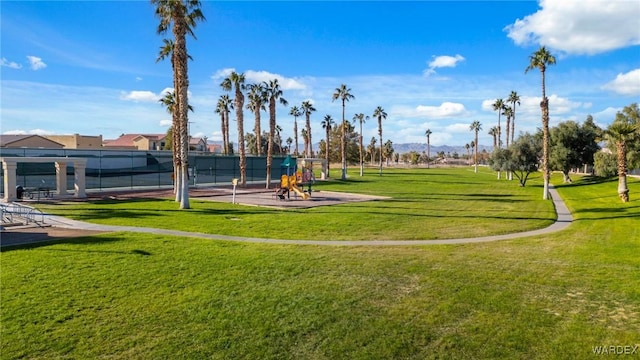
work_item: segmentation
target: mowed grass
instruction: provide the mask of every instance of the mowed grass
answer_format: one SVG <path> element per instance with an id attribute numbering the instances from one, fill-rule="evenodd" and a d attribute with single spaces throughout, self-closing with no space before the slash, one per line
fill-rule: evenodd
<path id="1" fill-rule="evenodd" d="M 386 170 L 381 178 L 376 172 L 361 178 L 353 173 L 348 181 L 318 182 L 316 190 L 351 192 L 384 196 L 389 199 L 296 210 L 280 210 L 269 208 L 237 205 L 191 199 L 191 210 L 180 210 L 173 200 L 105 200 L 90 202 L 61 204 L 44 208 L 44 210 L 76 219 L 103 224 L 138 226 L 237 236 L 288 239 L 334 240 L 399 240 L 465 238 L 510 233 L 542 228 L 551 224 L 556 217 L 552 203 L 541 200 L 540 176 L 534 176 L 529 187 L 518 187 L 515 181 L 496 181 L 494 173 L 484 168 L 476 175 L 471 168 L 458 169 Z"/>
<path id="2" fill-rule="evenodd" d="M 168 358 L 313 359 L 488 359 L 591 359 L 595 346 L 636 346 L 640 341 L 640 182 L 630 179 L 632 202 L 622 205 L 616 195 L 616 181 L 595 182 L 587 178 L 557 187 L 576 218 L 568 230 L 544 236 L 480 244 L 397 247 L 331 247 L 237 243 L 128 233 L 114 233 L 1 252 L 1 358 L 105 358 L 128 359 Z"/>

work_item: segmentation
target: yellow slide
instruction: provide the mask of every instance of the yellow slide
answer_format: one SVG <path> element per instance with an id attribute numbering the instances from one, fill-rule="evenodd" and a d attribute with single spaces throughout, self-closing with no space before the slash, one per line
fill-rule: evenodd
<path id="1" fill-rule="evenodd" d="M 305 200 L 306 200 L 309 198 L 309 194 L 305 192 L 296 186 L 295 185 L 291 185 L 290 189 L 300 196 Z"/>
<path id="2" fill-rule="evenodd" d="M 294 175 L 291 176 L 283 175 L 281 177 L 281 188 L 285 188 L 289 190 L 290 191 L 294 191 L 297 195 L 301 196 L 305 201 L 309 198 L 309 194 L 304 192 L 303 190 L 296 186 L 297 182 L 297 177 Z"/>

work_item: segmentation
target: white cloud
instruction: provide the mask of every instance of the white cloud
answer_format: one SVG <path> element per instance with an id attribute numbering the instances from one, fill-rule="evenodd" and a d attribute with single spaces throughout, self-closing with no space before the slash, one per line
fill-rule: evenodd
<path id="1" fill-rule="evenodd" d="M 27 56 L 27 58 L 30 64 L 30 68 L 35 71 L 46 68 L 47 64 L 44 63 L 41 58 L 34 56 Z"/>
<path id="2" fill-rule="evenodd" d="M 0 61 L 0 66 L 3 66 L 8 67 L 14 69 L 21 69 L 22 67 L 22 65 L 15 62 L 9 61 L 5 58 L 2 58 Z"/>
<path id="3" fill-rule="evenodd" d="M 277 79 L 282 90 L 303 90 L 307 89 L 307 86 L 297 79 L 293 78 L 287 78 L 281 75 L 263 71 L 247 70 L 244 74 L 246 83 L 254 83 L 269 82 L 270 80 Z M 215 81 L 220 81 L 229 76 L 231 73 L 237 70 L 234 68 L 225 68 L 215 72 L 211 77 Z"/>
<path id="4" fill-rule="evenodd" d="M 305 90 L 306 86 L 298 80 L 291 78 L 287 78 L 283 76 L 278 74 L 274 74 L 266 71 L 258 71 L 248 70 L 245 74 L 247 80 L 255 82 L 269 82 L 270 80 L 277 79 L 279 83 L 282 90 Z"/>
<path id="5" fill-rule="evenodd" d="M 161 92 L 157 94 L 151 91 L 139 91 L 121 92 L 120 100 L 124 100 L 138 102 L 158 102 L 165 94 L 173 91 L 173 88 L 164 88 Z"/>
<path id="6" fill-rule="evenodd" d="M 415 110 L 417 116 L 424 116 L 438 118 L 443 118 L 448 117 L 459 116 L 463 115 L 466 111 L 464 105 L 459 103 L 444 102 L 440 105 L 436 106 L 418 105 Z"/>
<path id="7" fill-rule="evenodd" d="M 428 63 L 428 69 L 424 70 L 423 74 L 427 76 L 434 74 L 436 71 L 434 70 L 438 68 L 449 67 L 456 67 L 458 63 L 466 59 L 462 56 L 458 54 L 454 56 L 441 55 L 443 56 L 433 56 L 433 60 Z"/>
<path id="8" fill-rule="evenodd" d="M 451 124 L 445 127 L 445 130 L 450 133 L 469 133 L 470 131 L 469 126 L 470 128 L 470 124 L 466 123 L 454 123 L 456 124 Z"/>
<path id="9" fill-rule="evenodd" d="M 640 17 L 640 7 L 636 1 L 584 0 L 579 1 L 571 0 L 540 0 L 540 9 L 536 13 L 527 16 L 504 28 L 510 38 L 518 45 L 524 46 L 532 44 L 537 44 L 570 54 L 586 54 L 591 55 L 640 44 L 640 27 L 637 22 Z"/>
<path id="10" fill-rule="evenodd" d="M 640 69 L 636 69 L 624 74 L 618 74 L 616 78 L 602 87 L 603 89 L 612 91 L 619 94 L 624 95 L 628 95 L 635 96 L 640 95 Z"/>
<path id="11" fill-rule="evenodd" d="M 225 68 L 215 72 L 211 77 L 214 80 L 221 80 L 227 77 L 233 72 L 235 72 L 235 68 Z"/>
<path id="12" fill-rule="evenodd" d="M 168 127 L 172 126 L 172 120 L 161 120 L 159 123 L 160 126 L 163 127 Z"/>
<path id="13" fill-rule="evenodd" d="M 41 129 L 33 129 L 31 130 L 12 130 L 4 132 L 3 134 L 8 135 L 51 135 L 55 134 L 53 132 Z"/>
<path id="14" fill-rule="evenodd" d="M 160 95 L 154 93 L 150 91 L 129 91 L 131 92 L 121 94 L 121 100 L 128 100 L 138 102 L 155 102 L 160 99 Z"/>

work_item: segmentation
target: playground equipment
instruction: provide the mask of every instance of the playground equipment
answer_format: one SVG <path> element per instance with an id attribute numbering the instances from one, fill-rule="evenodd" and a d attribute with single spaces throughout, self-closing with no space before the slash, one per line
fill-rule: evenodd
<path id="1" fill-rule="evenodd" d="M 304 171 L 298 170 L 296 160 L 291 158 L 289 155 L 281 165 L 281 170 L 282 174 L 281 176 L 280 187 L 276 189 L 275 195 L 281 200 L 288 199 L 290 198 L 290 193 L 293 192 L 298 196 L 305 200 L 309 199 L 312 191 L 311 186 L 314 180 L 313 172 L 309 169 L 304 169 Z M 304 185 L 308 185 L 308 189 L 304 190 Z"/>

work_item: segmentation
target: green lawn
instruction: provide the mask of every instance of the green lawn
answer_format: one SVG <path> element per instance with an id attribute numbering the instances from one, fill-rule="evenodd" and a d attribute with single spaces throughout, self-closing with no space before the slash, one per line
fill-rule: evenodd
<path id="1" fill-rule="evenodd" d="M 45 210 L 77 219 L 104 224 L 154 227 L 226 235 L 291 239 L 332 240 L 403 240 L 460 238 L 502 234 L 542 228 L 551 224 L 556 216 L 551 202 L 541 201 L 540 176 L 532 178 L 530 187 L 518 187 L 516 181 L 495 181 L 495 174 L 485 169 L 477 175 L 469 168 L 457 169 L 387 170 L 382 177 L 372 173 L 362 178 L 353 175 L 349 181 L 335 181 L 317 184 L 316 190 L 342 191 L 387 196 L 389 200 L 384 200 L 320 207 L 302 210 L 279 210 L 192 199 L 190 211 L 179 210 L 177 204 L 171 200 L 141 201 L 103 200 L 92 203 L 71 203 L 49 207 Z"/>
<path id="2" fill-rule="evenodd" d="M 300 359 L 488 359 L 592 359 L 594 346 L 634 346 L 640 344 L 640 182 L 630 179 L 631 203 L 621 204 L 616 195 L 616 181 L 595 182 L 586 177 L 569 186 L 557 185 L 576 221 L 565 231 L 541 237 L 467 245 L 392 247 L 337 247 L 253 244 L 125 233 L 115 233 L 1 252 L 1 359 L 100 358 L 135 359 L 163 358 Z M 468 194 L 529 192 L 512 183 L 485 180 L 481 175 L 463 178 L 459 170 L 452 170 L 452 179 L 470 183 L 452 190 L 449 183 L 431 182 L 428 209 L 438 209 L 448 193 L 475 203 L 482 200 Z M 390 187 L 384 177 L 414 177 L 414 172 L 400 172 L 377 178 L 326 186 L 347 188 L 354 192 L 379 193 L 375 183 Z M 532 183 L 535 198 L 520 201 L 519 210 L 538 202 L 539 184 Z M 83 210 L 88 218 L 112 205 L 92 204 L 93 210 Z M 453 228 L 471 217 L 452 217 L 448 222 Z M 511 222 L 516 220 L 491 216 L 485 222 Z M 142 216 L 135 221 L 152 221 Z"/>

